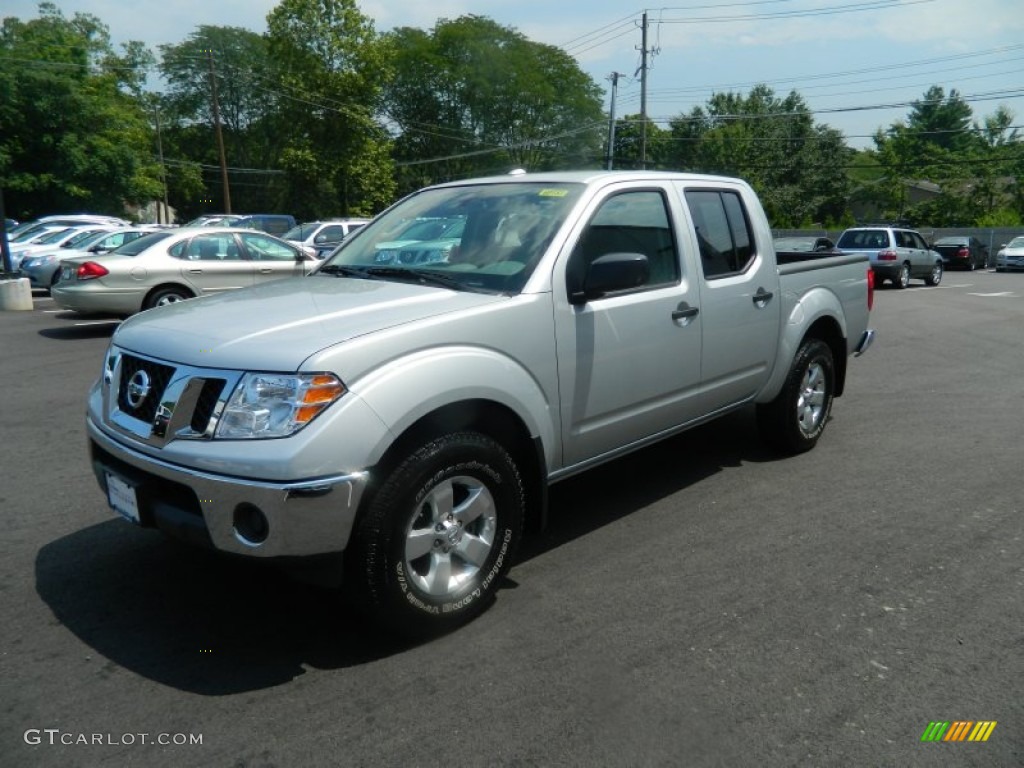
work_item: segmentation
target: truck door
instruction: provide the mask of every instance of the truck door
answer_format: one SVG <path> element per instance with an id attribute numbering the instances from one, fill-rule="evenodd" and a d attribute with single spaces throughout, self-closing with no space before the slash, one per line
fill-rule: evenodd
<path id="1" fill-rule="evenodd" d="M 570 241 L 553 283 L 564 464 L 577 464 L 630 445 L 699 416 L 699 397 L 702 318 L 696 277 L 681 268 L 679 236 L 672 222 L 682 216 L 681 205 L 660 187 L 623 185 L 593 203 L 589 214 Z M 573 284 L 586 274 L 595 259 L 615 253 L 641 255 L 647 260 L 647 273 L 641 284 L 580 303 L 569 301 Z"/>
<path id="2" fill-rule="evenodd" d="M 710 413 L 753 397 L 767 381 L 776 358 L 780 328 L 781 300 L 778 273 L 773 252 L 761 253 L 751 214 L 739 189 L 713 189 L 687 188 L 683 194 L 693 225 L 694 248 L 700 255 L 701 282 L 700 286 L 702 323 L 702 386 L 705 393 L 705 410 Z M 766 233 L 762 240 L 770 248 L 770 238 Z"/>

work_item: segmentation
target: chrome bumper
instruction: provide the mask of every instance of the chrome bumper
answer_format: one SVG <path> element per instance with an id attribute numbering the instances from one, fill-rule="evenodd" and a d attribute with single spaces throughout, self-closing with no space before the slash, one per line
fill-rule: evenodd
<path id="1" fill-rule="evenodd" d="M 91 418 L 86 418 L 94 471 L 102 489 L 107 490 L 106 473 L 115 475 L 136 489 L 139 502 L 141 523 L 231 553 L 260 557 L 300 556 L 340 552 L 346 547 L 359 505 L 369 477 L 367 471 L 293 482 L 267 482 L 197 471 L 157 459 L 125 446 L 102 431 Z M 254 507 L 262 516 L 266 525 L 254 537 L 252 527 L 243 523 L 252 520 Z"/>

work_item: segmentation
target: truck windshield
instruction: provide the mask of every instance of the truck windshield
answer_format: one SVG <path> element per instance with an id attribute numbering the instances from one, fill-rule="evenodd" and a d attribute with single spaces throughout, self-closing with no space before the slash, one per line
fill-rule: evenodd
<path id="1" fill-rule="evenodd" d="M 359 276 L 363 274 L 372 279 L 404 279 L 403 271 L 433 273 L 451 287 L 505 293 L 520 292 L 583 190 L 581 184 L 518 182 L 479 184 L 428 189 L 406 198 L 343 244 L 325 263 L 319 273 L 330 275 Z"/>

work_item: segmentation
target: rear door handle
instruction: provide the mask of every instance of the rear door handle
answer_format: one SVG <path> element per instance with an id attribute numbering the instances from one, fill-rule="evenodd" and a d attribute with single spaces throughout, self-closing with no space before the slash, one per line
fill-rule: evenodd
<path id="1" fill-rule="evenodd" d="M 753 303 L 760 308 L 763 308 L 773 297 L 773 292 L 766 291 L 762 288 L 759 287 L 757 291 L 752 298 Z"/>

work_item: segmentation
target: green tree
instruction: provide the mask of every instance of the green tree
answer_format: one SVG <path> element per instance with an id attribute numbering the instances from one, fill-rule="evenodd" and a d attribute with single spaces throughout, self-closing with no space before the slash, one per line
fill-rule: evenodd
<path id="1" fill-rule="evenodd" d="M 874 155 L 883 171 L 884 180 L 880 186 L 886 191 L 880 197 L 885 215 L 909 218 L 913 221 L 934 226 L 969 226 L 1006 217 L 1006 212 L 1020 214 L 1017 180 L 1022 169 L 1019 159 L 1021 140 L 1013 124 L 1013 114 L 1001 106 L 980 125 L 972 122 L 972 110 L 955 89 L 947 94 L 940 86 L 931 86 L 921 100 L 913 102 L 906 121 L 899 121 L 876 133 Z M 941 191 L 934 198 L 912 205 L 908 197 L 909 186 L 922 181 L 937 185 Z"/>
<path id="2" fill-rule="evenodd" d="M 451 20 L 442 18 L 429 33 L 414 28 L 399 28 L 387 35 L 394 54 L 394 75 L 384 91 L 385 114 L 396 132 L 395 150 L 404 189 L 427 181 L 509 170 L 512 166 L 535 170 L 599 165 L 606 123 L 602 112 L 601 89 L 566 53 L 554 47 L 533 42 L 517 31 L 480 16 L 470 15 Z"/>
<path id="3" fill-rule="evenodd" d="M 376 118 L 383 86 L 390 74 L 388 46 L 376 33 L 370 20 L 361 13 L 353 0 L 284 0 L 268 15 L 268 49 L 279 74 L 280 114 L 278 125 L 287 139 L 287 197 L 301 201 L 307 208 L 296 212 L 304 217 L 327 215 L 362 215 L 374 213 L 393 201 L 395 187 L 389 150 L 389 138 L 383 125 Z"/>
<path id="4" fill-rule="evenodd" d="M 743 177 L 758 191 L 773 227 L 793 227 L 814 223 L 824 225 L 841 220 L 847 212 L 850 184 L 843 170 L 852 155 L 839 131 L 814 123 L 810 109 L 795 91 L 780 99 L 767 85 L 757 85 L 746 96 L 735 93 L 715 93 L 704 107 L 696 107 L 687 115 L 674 118 L 670 123 L 670 148 L 665 154 L 665 162 L 675 168 Z"/>
<path id="5" fill-rule="evenodd" d="M 213 112 L 213 90 L 215 85 L 227 166 L 246 170 L 229 172 L 229 182 L 233 212 L 278 209 L 285 196 L 285 173 L 279 162 L 286 143 L 287 131 L 282 131 L 279 118 L 282 108 L 278 74 L 264 37 L 243 28 L 201 25 L 180 44 L 162 45 L 160 71 L 167 86 L 158 106 L 165 124 L 165 154 L 170 160 L 170 185 L 179 217 L 189 219 L 202 212 L 224 209 L 224 194 Z"/>
<path id="6" fill-rule="evenodd" d="M 153 149 L 152 133 L 138 97 L 153 59 L 139 42 L 128 43 L 120 56 L 112 49 L 107 28 L 93 15 L 77 13 L 68 20 L 53 3 L 40 3 L 38 19 L 23 21 L 13 17 L 4 18 L 0 33 L 0 169 L 8 211 L 22 217 L 65 211 L 85 210 L 123 215 L 127 204 L 141 204 L 161 194 L 160 174 Z"/>
<path id="7" fill-rule="evenodd" d="M 619 169 L 666 168 L 671 166 L 671 134 L 648 118 L 644 136 L 644 122 L 639 114 L 626 116 L 616 121 L 613 160 L 613 168 Z"/>

